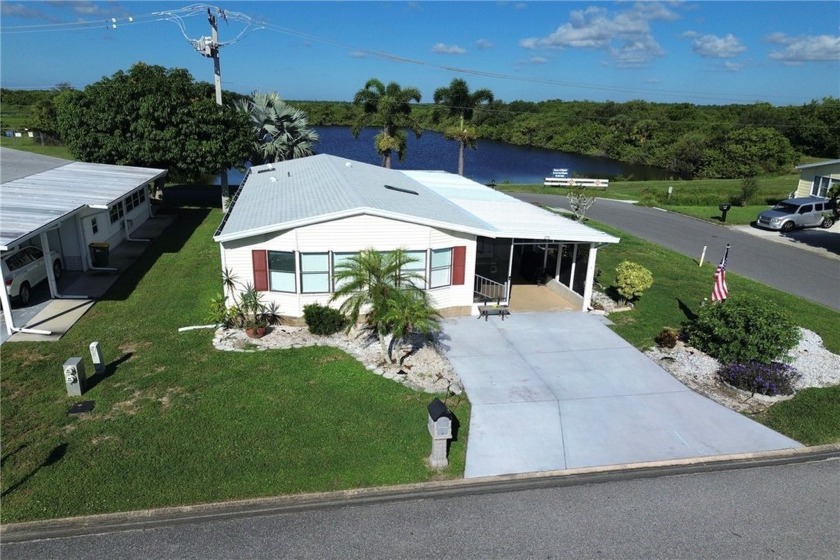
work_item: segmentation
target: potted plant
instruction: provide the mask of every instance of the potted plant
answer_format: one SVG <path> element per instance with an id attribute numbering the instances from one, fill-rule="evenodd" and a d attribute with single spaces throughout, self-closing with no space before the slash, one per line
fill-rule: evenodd
<path id="1" fill-rule="evenodd" d="M 278 307 L 273 303 L 265 304 L 262 300 L 262 294 L 250 284 L 240 285 L 230 272 L 226 270 L 223 276 L 223 283 L 231 295 L 232 305 L 227 307 L 227 297 L 221 295 L 211 301 L 211 310 L 218 323 L 222 324 L 229 328 L 236 328 L 243 329 L 250 338 L 260 338 L 266 334 L 269 326 L 278 323 L 280 319 Z M 237 298 L 236 294 L 238 285 L 242 287 Z"/>

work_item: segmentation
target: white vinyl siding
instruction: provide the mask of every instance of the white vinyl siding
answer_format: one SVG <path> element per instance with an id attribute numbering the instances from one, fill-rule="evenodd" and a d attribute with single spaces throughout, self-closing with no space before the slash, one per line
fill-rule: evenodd
<path id="1" fill-rule="evenodd" d="M 438 309 L 470 306 L 472 302 L 475 246 L 474 236 L 384 218 L 369 216 L 357 216 L 324 223 L 222 243 L 225 266 L 235 272 L 240 282 L 253 282 L 252 250 L 293 253 L 295 257 L 297 278 L 302 277 L 302 255 L 320 253 L 329 255 L 331 289 L 324 293 L 301 293 L 300 279 L 291 291 L 276 291 L 271 264 L 269 268 L 271 291 L 264 294 L 266 303 L 273 302 L 279 307 L 281 315 L 302 318 L 304 305 L 314 303 L 336 307 L 341 301 L 330 302 L 335 287 L 335 272 L 343 261 L 362 250 L 370 248 L 385 251 L 401 248 L 413 256 L 425 255 L 425 279 L 429 282 L 430 251 L 441 249 L 451 254 L 451 247 L 467 246 L 465 285 L 439 287 L 429 292 L 431 302 Z M 287 277 L 290 289 L 293 275 L 289 273 Z M 451 272 L 445 273 L 449 281 Z"/>

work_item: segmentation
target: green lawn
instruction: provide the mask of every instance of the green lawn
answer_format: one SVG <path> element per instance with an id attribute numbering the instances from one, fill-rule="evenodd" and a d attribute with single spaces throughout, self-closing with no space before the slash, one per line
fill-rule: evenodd
<path id="1" fill-rule="evenodd" d="M 706 262 L 701 268 L 695 260 L 605 225 L 588 222 L 588 224 L 621 238 L 620 244 L 606 246 L 598 251 L 599 282 L 605 286 L 614 284 L 616 266 L 624 259 L 636 262 L 651 270 L 655 284 L 636 302 L 635 309 L 628 313 L 619 313 L 609 316 L 616 323 L 615 330 L 624 338 L 641 349 L 654 345 L 654 337 L 666 326 L 677 328 L 697 311 L 704 298 L 710 298 L 713 282 L 714 264 Z M 730 295 L 747 293 L 772 301 L 792 316 L 797 325 L 812 330 L 822 337 L 827 348 L 835 353 L 840 353 L 840 312 L 786 293 L 729 272 L 726 277 Z"/>
<path id="2" fill-rule="evenodd" d="M 718 205 L 730 201 L 741 192 L 742 179 L 699 179 L 689 181 L 678 180 L 668 181 L 611 181 L 609 187 L 602 191 L 597 191 L 597 196 L 602 198 L 638 201 L 640 205 L 655 206 L 715 223 L 721 224 L 721 212 Z M 788 175 L 757 178 L 759 192 L 749 204 L 742 207 L 732 206 L 727 215 L 726 224 L 749 224 L 755 220 L 758 213 L 767 209 L 778 201 L 786 198 L 798 186 L 798 175 Z M 566 196 L 566 189 L 547 187 L 541 185 L 501 184 L 495 188 L 505 192 L 523 192 Z M 673 187 L 672 196 L 668 196 L 668 187 Z"/>
<path id="3" fill-rule="evenodd" d="M 323 347 L 246 353 L 214 351 L 211 330 L 177 332 L 178 327 L 206 323 L 209 299 L 220 291 L 219 252 L 211 237 L 222 216 L 219 210 L 181 209 L 179 219 L 61 341 L 53 343 L 7 343 L 2 346 L 2 523 L 275 495 L 407 483 L 463 476 L 469 409 L 466 399 L 448 399 L 461 425 L 458 441 L 452 443 L 449 468 L 440 474 L 424 465 L 432 447 L 426 424 L 426 406 L 433 397 L 376 376 L 342 351 Z M 95 400 L 95 409 L 89 414 L 69 417 L 66 410 L 75 400 L 66 396 L 60 365 L 70 356 L 88 357 L 88 344 L 98 340 L 109 365 L 109 375 L 96 379 L 82 400 Z"/>
<path id="4" fill-rule="evenodd" d="M 26 137 L 17 138 L 13 137 L 0 136 L 0 147 L 10 148 L 55 157 L 66 159 L 73 159 L 68 149 L 64 146 L 55 146 L 47 145 L 41 146 L 39 139 Z"/>
<path id="5" fill-rule="evenodd" d="M 695 260 L 605 226 L 589 223 L 621 238 L 621 243 L 600 249 L 598 253 L 598 268 L 601 272 L 599 279 L 606 286 L 613 285 L 616 266 L 623 260 L 632 260 L 651 270 L 655 284 L 637 301 L 633 311 L 610 314 L 610 318 L 615 324 L 614 329 L 618 334 L 641 349 L 654 346 L 654 337 L 664 326 L 678 328 L 699 309 L 700 302 L 710 297 L 713 281 L 714 265 L 707 264 L 700 268 Z M 828 388 L 815 388 L 800 392 L 793 399 L 777 404 L 754 418 L 773 429 L 807 445 L 840 443 L 840 386 Z M 726 275 L 730 295 L 748 293 L 774 302 L 791 316 L 796 324 L 813 331 L 822 337 L 827 349 L 836 354 L 840 354 L 840 313 L 830 309 L 731 273 Z"/>

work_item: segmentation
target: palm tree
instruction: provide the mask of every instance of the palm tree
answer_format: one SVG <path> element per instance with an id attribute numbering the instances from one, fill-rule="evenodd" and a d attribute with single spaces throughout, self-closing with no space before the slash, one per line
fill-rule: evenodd
<path id="1" fill-rule="evenodd" d="M 421 93 L 416 87 L 401 88 L 395 81 L 385 86 L 379 79 L 372 78 L 354 96 L 354 104 L 363 106 L 363 113 L 352 127 L 353 134 L 357 138 L 362 128 L 370 122 L 382 126 L 382 130 L 374 139 L 376 149 L 383 159 L 383 167 L 391 168 L 391 153 L 396 152 L 400 162 L 405 158 L 406 136 L 402 128 L 410 127 L 418 139 L 422 132 L 419 121 L 412 117 L 410 101 L 421 102 Z"/>
<path id="2" fill-rule="evenodd" d="M 308 127 L 308 119 L 304 112 L 285 103 L 276 92 L 266 94 L 254 92 L 251 99 L 240 100 L 235 103 L 237 109 L 249 115 L 256 137 L 251 158 L 252 165 L 268 162 L 276 162 L 305 157 L 313 154 L 315 145 L 319 139 L 318 133 Z"/>
<path id="3" fill-rule="evenodd" d="M 404 339 L 412 333 L 420 333 L 428 335 L 439 329 L 440 315 L 429 303 L 427 293 L 422 290 L 396 290 L 390 299 L 382 320 L 386 325 L 388 331 L 393 335 L 388 350 L 388 359 L 393 363 L 392 351 L 396 346 L 398 341 Z"/>
<path id="4" fill-rule="evenodd" d="M 459 144 L 458 173 L 463 176 L 464 172 L 464 158 L 465 146 L 475 149 L 477 136 L 474 128 L 465 126 L 465 121 L 470 121 L 476 108 L 483 102 L 491 103 L 495 100 L 491 91 L 487 89 L 481 89 L 471 93 L 467 84 L 464 80 L 455 78 L 448 87 L 437 88 L 434 94 L 434 102 L 440 105 L 447 117 L 460 117 L 459 125 L 448 128 L 445 132 L 445 137 L 457 140 Z"/>
<path id="5" fill-rule="evenodd" d="M 377 332 L 382 356 L 391 359 L 385 345 L 385 337 L 392 333 L 401 338 L 412 329 L 419 329 L 425 332 L 436 313 L 429 306 L 426 294 L 422 287 L 424 278 L 415 272 L 407 271 L 405 266 L 415 261 L 402 249 L 384 253 L 371 248 L 350 257 L 336 268 L 335 277 L 337 288 L 330 301 L 345 298 L 339 308 L 350 320 L 348 330 L 356 323 L 364 310 L 367 323 Z M 400 309 L 410 304 L 411 313 Z"/>

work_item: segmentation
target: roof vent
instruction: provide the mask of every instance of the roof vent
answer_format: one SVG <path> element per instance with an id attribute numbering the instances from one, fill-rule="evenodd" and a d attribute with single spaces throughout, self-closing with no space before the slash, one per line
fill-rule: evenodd
<path id="1" fill-rule="evenodd" d="M 272 167 L 267 167 L 269 168 L 262 169 L 257 171 L 258 174 L 261 174 L 267 172 L 274 171 L 274 168 Z"/>
<path id="2" fill-rule="evenodd" d="M 270 182 L 277 182 L 277 177 L 275 176 L 271 176 L 269 179 Z"/>
<path id="3" fill-rule="evenodd" d="M 406 193 L 407 194 L 418 195 L 419 197 L 419 193 L 415 191 L 409 189 L 388 185 L 384 185 L 386 189 L 398 192 Z"/>
<path id="4" fill-rule="evenodd" d="M 350 161 L 346 161 L 345 164 L 346 167 L 350 168 L 352 167 L 352 163 Z"/>

